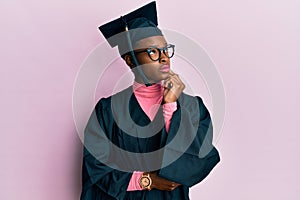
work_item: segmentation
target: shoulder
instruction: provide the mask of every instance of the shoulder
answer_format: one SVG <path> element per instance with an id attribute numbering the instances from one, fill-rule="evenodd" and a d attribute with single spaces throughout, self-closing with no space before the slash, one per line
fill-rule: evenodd
<path id="1" fill-rule="evenodd" d="M 193 108 L 193 107 L 198 105 L 199 107 L 201 106 L 205 106 L 201 97 L 199 96 L 194 96 L 184 93 L 182 93 L 179 98 L 178 100 L 180 105 L 186 107 Z"/>
<path id="2" fill-rule="evenodd" d="M 129 86 L 129 87 L 119 92 L 108 97 L 103 97 L 96 103 L 95 110 L 97 114 L 100 112 L 105 112 L 108 114 L 110 113 L 112 108 L 112 104 L 114 105 L 114 109 L 116 109 L 125 103 L 126 103 L 126 99 L 130 99 L 129 98 L 132 94 L 133 93 L 131 88 L 133 87 L 131 86 Z"/>
<path id="3" fill-rule="evenodd" d="M 210 116 L 210 114 L 201 97 L 199 96 L 192 96 L 185 93 L 179 96 L 178 103 L 181 108 L 182 109 L 186 111 L 192 115 L 199 116 L 200 114 L 201 118 L 211 117 Z"/>

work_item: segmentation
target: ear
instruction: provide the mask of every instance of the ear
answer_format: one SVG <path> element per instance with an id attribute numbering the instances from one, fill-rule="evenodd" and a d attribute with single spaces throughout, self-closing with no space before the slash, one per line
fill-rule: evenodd
<path id="1" fill-rule="evenodd" d="M 126 63 L 131 69 L 135 67 L 133 60 L 131 56 L 132 55 L 126 54 L 124 57 L 124 59 Z"/>

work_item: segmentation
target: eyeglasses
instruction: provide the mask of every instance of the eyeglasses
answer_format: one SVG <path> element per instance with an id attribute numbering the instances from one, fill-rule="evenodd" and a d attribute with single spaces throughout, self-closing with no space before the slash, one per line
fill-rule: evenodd
<path id="1" fill-rule="evenodd" d="M 138 51 L 133 51 L 136 53 L 148 52 L 147 53 L 148 55 L 152 61 L 156 61 L 160 60 L 161 56 L 161 51 L 169 58 L 173 57 L 174 53 L 175 45 L 171 44 L 167 44 L 166 46 L 161 48 L 155 47 L 150 47 L 146 49 Z"/>

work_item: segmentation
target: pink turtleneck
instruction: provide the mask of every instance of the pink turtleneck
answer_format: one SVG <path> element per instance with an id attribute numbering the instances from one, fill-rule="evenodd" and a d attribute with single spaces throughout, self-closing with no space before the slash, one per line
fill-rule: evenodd
<path id="1" fill-rule="evenodd" d="M 135 82 L 133 84 L 133 91 L 136 98 L 141 107 L 145 113 L 149 118 L 152 122 L 160 106 L 163 99 L 163 94 L 164 90 L 162 84 L 155 84 L 151 86 L 147 87 L 143 84 L 142 84 Z M 162 105 L 165 124 L 165 126 L 168 133 L 169 129 L 169 128 L 171 121 L 172 116 L 174 111 L 176 111 L 177 107 L 177 103 L 175 102 L 171 102 L 173 103 L 166 103 Z M 127 191 L 142 190 L 142 189 L 139 183 L 139 180 L 143 173 L 144 172 L 134 171 L 128 186 Z"/>

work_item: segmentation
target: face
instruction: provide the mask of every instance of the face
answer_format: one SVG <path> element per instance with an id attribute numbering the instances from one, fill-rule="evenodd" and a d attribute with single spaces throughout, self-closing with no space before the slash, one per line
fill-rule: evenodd
<path id="1" fill-rule="evenodd" d="M 150 83 L 156 83 L 161 81 L 167 79 L 169 75 L 170 65 L 170 58 L 168 58 L 161 50 L 161 57 L 157 61 L 153 61 L 149 56 L 147 52 L 143 51 L 141 52 L 138 50 L 144 50 L 150 47 L 155 47 L 162 48 L 164 47 L 168 44 L 163 36 L 152 36 L 138 41 L 133 48 L 140 53 L 136 53 L 136 57 L 139 63 L 141 68 L 148 79 Z M 132 69 L 135 75 L 135 80 L 140 83 L 143 83 L 143 81 L 133 64 L 132 59 L 128 58 L 125 58 L 125 59 L 127 63 Z"/>

